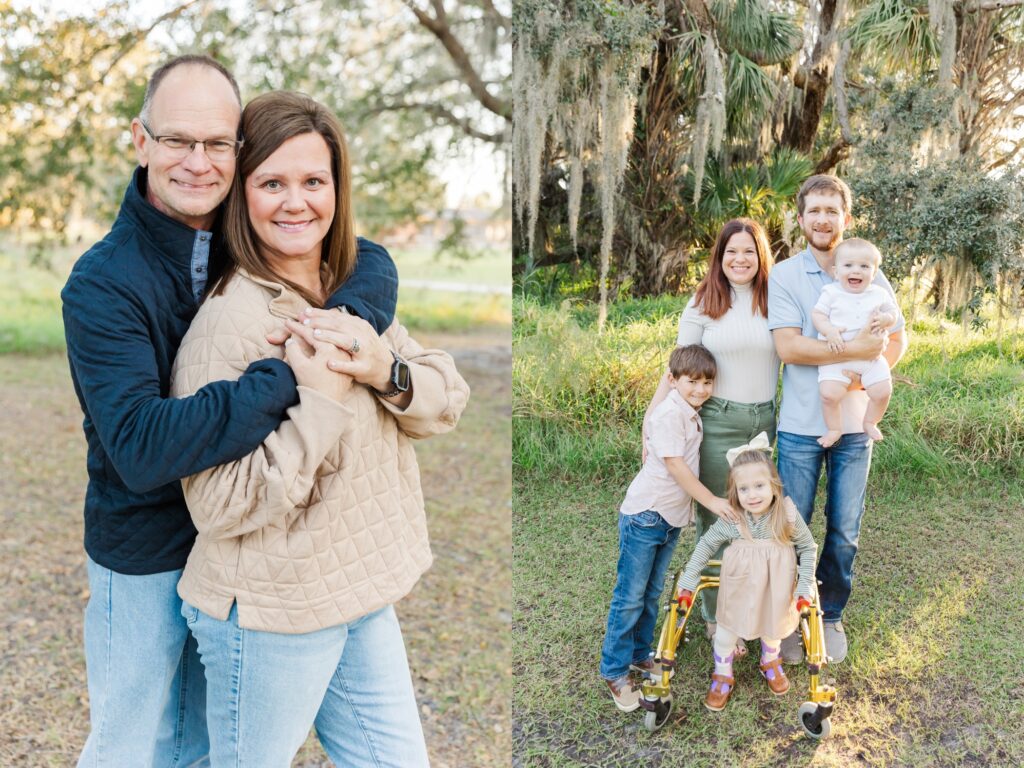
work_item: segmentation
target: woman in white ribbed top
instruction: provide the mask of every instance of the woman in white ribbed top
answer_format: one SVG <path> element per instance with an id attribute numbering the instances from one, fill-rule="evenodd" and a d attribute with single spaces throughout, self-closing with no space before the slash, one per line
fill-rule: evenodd
<path id="1" fill-rule="evenodd" d="M 700 452 L 700 482 L 717 496 L 724 496 L 728 472 L 726 449 L 747 443 L 763 430 L 774 444 L 775 436 L 775 398 L 781 364 L 767 323 L 767 297 L 768 275 L 774 259 L 762 225 L 750 219 L 733 219 L 724 225 L 717 238 L 710 257 L 708 272 L 681 314 L 677 345 L 702 344 L 715 356 L 718 369 L 712 397 L 699 409 L 704 431 Z M 702 594 L 702 612 L 710 638 L 714 632 L 718 590 L 704 590 Z M 655 406 L 667 396 L 669 388 L 667 374 L 662 379 L 644 418 L 644 456 L 646 460 L 647 421 Z M 697 503 L 696 526 L 698 539 L 716 521 L 716 515 Z M 722 558 L 719 550 L 714 559 Z"/>

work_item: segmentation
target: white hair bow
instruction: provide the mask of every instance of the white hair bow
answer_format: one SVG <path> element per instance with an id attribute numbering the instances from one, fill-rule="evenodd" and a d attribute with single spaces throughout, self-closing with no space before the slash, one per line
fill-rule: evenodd
<path id="1" fill-rule="evenodd" d="M 760 450 L 767 451 L 771 449 L 766 431 L 762 431 L 752 439 L 749 443 L 730 449 L 726 453 L 726 458 L 730 468 L 738 456 L 744 452 L 750 450 Z"/>

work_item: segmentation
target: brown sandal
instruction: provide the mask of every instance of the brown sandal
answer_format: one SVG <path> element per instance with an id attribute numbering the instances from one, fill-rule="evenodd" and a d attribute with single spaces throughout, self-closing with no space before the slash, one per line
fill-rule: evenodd
<path id="1" fill-rule="evenodd" d="M 705 699 L 705 706 L 712 711 L 721 711 L 725 706 L 732 692 L 735 682 L 734 677 L 712 673 L 712 683 Z"/>
<path id="2" fill-rule="evenodd" d="M 766 680 L 768 686 L 774 695 L 783 695 L 790 689 L 790 682 L 782 669 L 780 656 L 767 662 L 759 665 L 761 671 Z"/>

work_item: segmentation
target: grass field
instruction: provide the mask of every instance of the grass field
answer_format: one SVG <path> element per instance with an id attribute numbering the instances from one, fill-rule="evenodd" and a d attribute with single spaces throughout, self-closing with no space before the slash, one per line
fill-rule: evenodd
<path id="1" fill-rule="evenodd" d="M 392 251 L 400 276 L 398 316 L 406 326 L 417 331 L 450 333 L 506 330 L 511 322 L 511 298 L 505 293 L 486 294 L 431 290 L 401 284 L 401 280 L 427 280 L 506 288 L 511 284 L 510 258 L 507 252 L 491 250 L 472 260 L 462 261 L 450 258 L 437 259 L 430 250 L 396 250 Z M 33 265 L 26 247 L 0 238 L 0 354 L 44 355 L 65 349 L 59 293 L 75 260 L 89 244 L 56 248 L 48 252 L 49 268 Z"/>
<path id="2" fill-rule="evenodd" d="M 488 768 L 507 765 L 511 747 L 510 582 L 510 358 L 507 332 L 473 336 L 421 335 L 421 341 L 451 350 L 474 392 L 456 432 L 417 444 L 435 561 L 412 593 L 398 605 L 429 748 L 434 766 Z M 0 577 L 0 602 L 5 609 L 0 640 L 0 765 L 23 768 L 73 766 L 88 731 L 88 701 L 82 645 L 82 618 L 88 592 L 82 537 L 82 503 L 86 482 L 82 415 L 70 384 L 66 361 L 60 353 L 40 356 L 0 355 L 0 493 L 2 497 L 0 548 L 5 566 Z M 312 737 L 294 765 L 309 768 L 330 765 Z"/>
<path id="3" fill-rule="evenodd" d="M 711 668 L 711 647 L 695 626 L 673 683 L 676 711 L 667 727 L 653 736 L 642 728 L 642 712 L 623 715 L 615 710 L 596 671 L 617 556 L 616 510 L 639 461 L 639 419 L 672 346 L 681 301 L 622 302 L 614 307 L 607 330 L 598 338 L 590 307 L 554 307 L 516 298 L 513 455 L 514 637 L 513 766 L 547 768 L 577 766 L 1007 766 L 1024 764 L 1024 644 L 1018 631 L 1024 616 L 1024 482 L 1024 333 L 998 341 L 930 318 L 911 328 L 911 350 L 899 367 L 893 405 L 882 427 L 888 437 L 876 447 L 853 595 L 844 620 L 851 641 L 848 660 L 825 671 L 840 692 L 829 739 L 817 744 L 801 737 L 796 708 L 806 697 L 807 671 L 794 667 L 791 692 L 777 699 L 767 691 L 751 655 L 737 664 L 737 691 L 724 713 L 712 714 L 702 704 Z M 694 547 L 692 528 L 681 536 L 672 569 L 681 567 Z M 811 529 L 820 544 L 824 531 L 820 503 Z"/>

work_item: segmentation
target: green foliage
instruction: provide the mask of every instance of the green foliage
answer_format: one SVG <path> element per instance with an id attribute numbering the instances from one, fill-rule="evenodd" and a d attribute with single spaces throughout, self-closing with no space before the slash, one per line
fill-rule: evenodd
<path id="1" fill-rule="evenodd" d="M 739 164 L 727 167 L 719 163 L 709 163 L 704 176 L 704 191 L 694 224 L 697 235 L 697 241 L 702 249 L 710 248 L 721 226 L 730 219 L 737 217 L 748 217 L 759 221 L 774 233 L 780 231 L 786 211 L 792 208 L 796 193 L 804 180 L 812 173 L 813 167 L 808 158 L 792 149 L 784 147 L 777 149 L 757 163 Z"/>
<path id="2" fill-rule="evenodd" d="M 939 55 L 938 43 L 929 24 L 928 15 L 921 12 L 920 6 L 906 0 L 874 0 L 859 10 L 846 31 L 845 36 L 856 50 L 863 52 L 869 60 L 889 71 L 902 70 L 909 61 L 917 71 L 925 70 Z"/>
<path id="3" fill-rule="evenodd" d="M 68 223 L 79 218 L 109 221 L 118 204 L 135 157 L 128 140 L 128 124 L 141 106 L 147 74 L 161 62 L 177 54 L 199 51 L 213 54 L 235 72 L 244 98 L 272 88 L 300 89 L 332 107 L 347 129 L 353 163 L 357 216 L 368 235 L 444 207 L 444 186 L 436 177 L 445 147 L 464 148 L 470 143 L 486 143 L 502 150 L 508 138 L 508 2 L 448 4 L 440 30 L 451 34 L 466 56 L 458 65 L 436 36 L 410 12 L 387 14 L 377 4 L 355 0 L 322 0 L 294 5 L 265 0 L 248 0 L 240 4 L 179 3 L 146 27 L 135 4 L 114 0 L 99 11 L 46 12 L 37 4 L 0 4 L 0 23 L 6 34 L 0 51 L 0 227 L 14 226 L 61 239 Z M 486 108 L 468 83 L 467 65 L 494 101 Z"/>
<path id="4" fill-rule="evenodd" d="M 875 241 L 883 252 L 887 274 L 899 278 L 909 275 L 912 268 L 949 262 L 980 276 L 989 289 L 994 289 L 999 269 L 1021 269 L 1024 244 L 1024 185 L 1020 176 L 987 174 L 976 157 L 951 156 L 927 161 L 923 151 L 916 156 L 907 149 L 923 136 L 941 137 L 942 132 L 949 129 L 949 92 L 924 86 L 900 88 L 887 81 L 884 99 L 873 114 L 874 129 L 860 148 L 860 157 L 847 177 L 857 195 L 858 233 Z M 969 289 L 960 302 L 970 296 Z"/>
<path id="5" fill-rule="evenodd" d="M 771 76 L 761 66 L 734 50 L 728 57 L 728 83 L 726 106 L 730 134 L 746 136 L 759 127 L 764 115 L 770 108 L 776 96 L 777 88 Z"/>
<path id="6" fill-rule="evenodd" d="M 714 0 L 709 5 L 720 26 L 722 42 L 725 48 L 766 65 L 783 64 L 800 49 L 802 42 L 802 32 L 792 16 L 782 11 L 774 9 L 771 4 L 760 0 Z"/>

